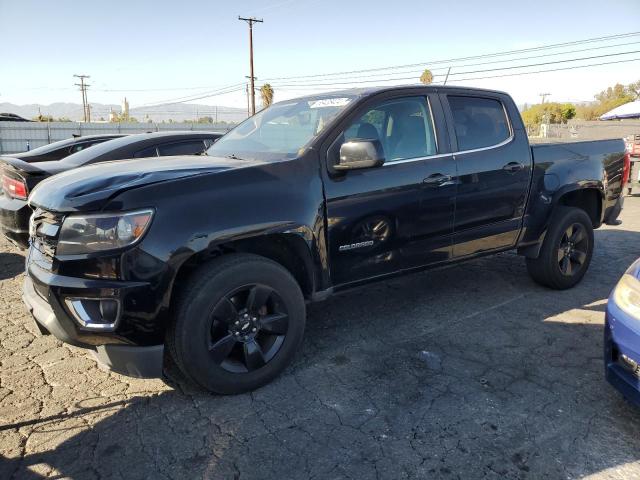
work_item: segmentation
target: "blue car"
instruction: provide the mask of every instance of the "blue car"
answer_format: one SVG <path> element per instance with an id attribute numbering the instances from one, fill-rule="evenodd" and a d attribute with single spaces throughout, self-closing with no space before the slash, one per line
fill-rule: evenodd
<path id="1" fill-rule="evenodd" d="M 606 379 L 630 401 L 640 407 L 640 259 L 637 259 L 625 273 L 610 295 L 607 306 L 606 313 L 604 347 Z"/>

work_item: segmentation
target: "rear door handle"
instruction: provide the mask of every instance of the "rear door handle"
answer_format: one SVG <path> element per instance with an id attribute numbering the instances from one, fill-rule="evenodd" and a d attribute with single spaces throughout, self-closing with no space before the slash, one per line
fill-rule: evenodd
<path id="1" fill-rule="evenodd" d="M 451 182 L 452 178 L 450 175 L 444 175 L 439 173 L 435 173 L 422 180 L 424 184 L 430 187 L 434 187 L 443 186 Z"/>
<path id="2" fill-rule="evenodd" d="M 524 169 L 524 165 L 520 163 L 516 162 L 510 162 L 508 163 L 502 167 L 502 169 L 510 173 L 514 173 L 516 172 Z"/>

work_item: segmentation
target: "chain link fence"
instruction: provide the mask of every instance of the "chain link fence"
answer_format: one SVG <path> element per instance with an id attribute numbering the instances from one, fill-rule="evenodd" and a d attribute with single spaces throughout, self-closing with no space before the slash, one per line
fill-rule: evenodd
<path id="1" fill-rule="evenodd" d="M 528 128 L 529 139 L 534 143 L 539 142 L 562 141 L 596 140 L 618 138 L 623 138 L 633 135 L 640 134 L 640 120 L 606 121 L 590 121 L 572 120 L 565 124 L 559 124 L 541 125 L 534 128 Z"/>

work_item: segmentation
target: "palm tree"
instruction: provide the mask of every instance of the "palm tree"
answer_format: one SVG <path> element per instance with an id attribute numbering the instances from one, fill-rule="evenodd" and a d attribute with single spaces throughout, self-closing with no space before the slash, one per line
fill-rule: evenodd
<path id="1" fill-rule="evenodd" d="M 261 99 L 262 99 L 263 107 L 266 108 L 271 105 L 273 101 L 274 91 L 270 84 L 269 85 L 268 83 L 263 85 L 260 89 Z"/>
<path id="2" fill-rule="evenodd" d="M 422 74 L 421 74 L 420 78 L 420 82 L 426 85 L 431 84 L 433 80 L 433 75 L 431 71 L 427 69 L 426 68 Z"/>

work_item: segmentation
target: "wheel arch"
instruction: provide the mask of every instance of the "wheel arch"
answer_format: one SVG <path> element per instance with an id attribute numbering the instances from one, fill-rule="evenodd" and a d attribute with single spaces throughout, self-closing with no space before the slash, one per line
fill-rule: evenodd
<path id="1" fill-rule="evenodd" d="M 225 238 L 211 243 L 208 247 L 192 253 L 177 266 L 171 290 L 171 304 L 173 304 L 175 296 L 180 287 L 192 273 L 206 263 L 223 255 L 228 255 L 236 253 L 249 253 L 267 258 L 277 263 L 289 271 L 299 285 L 305 298 L 310 299 L 316 289 L 315 269 L 311 247 L 313 243 L 305 230 L 298 228 L 293 231 L 289 228 L 287 231 L 265 232 L 255 235 L 238 235 L 231 238 Z"/>
<path id="2" fill-rule="evenodd" d="M 598 228 L 602 222 L 602 216 L 604 193 L 602 186 L 592 185 L 591 186 L 570 188 L 566 190 L 560 191 L 556 194 L 553 208 L 550 215 L 552 215 L 558 206 L 563 206 L 579 208 L 585 211 L 590 218 L 594 228 Z"/>
<path id="3" fill-rule="evenodd" d="M 547 211 L 546 218 L 543 228 L 533 230 L 539 232 L 536 238 L 530 239 L 526 245 L 518 247 L 518 253 L 528 258 L 537 258 L 554 214 L 560 206 L 579 208 L 586 212 L 590 219 L 594 228 L 598 228 L 602 223 L 604 192 L 603 184 L 596 182 L 592 182 L 585 186 L 577 185 L 570 185 L 557 191 L 553 197 L 550 207 Z"/>

